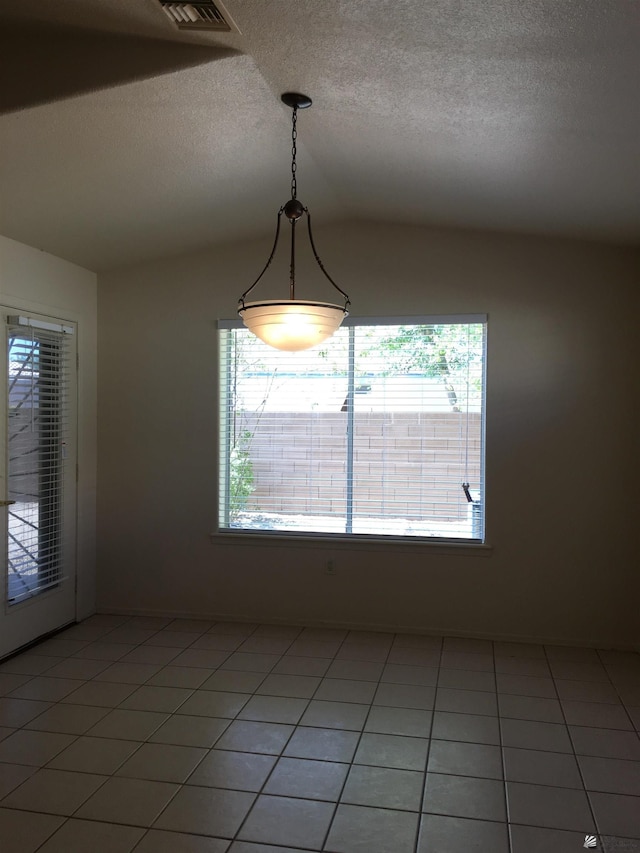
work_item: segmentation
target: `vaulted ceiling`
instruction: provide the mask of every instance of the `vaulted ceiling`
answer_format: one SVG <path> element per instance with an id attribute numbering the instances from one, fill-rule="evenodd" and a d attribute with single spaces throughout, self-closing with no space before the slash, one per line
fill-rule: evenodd
<path id="1" fill-rule="evenodd" d="M 240 32 L 218 33 L 177 30 L 156 0 L 0 0 L 0 233 L 97 270 L 272 231 L 276 211 L 289 197 L 291 112 L 278 100 L 282 91 L 302 91 L 313 97 L 313 108 L 299 114 L 299 197 L 313 212 L 315 222 L 357 218 L 558 235 L 622 243 L 640 243 L 640 5 L 634 0 L 395 0 L 225 0 L 225 6 Z"/>

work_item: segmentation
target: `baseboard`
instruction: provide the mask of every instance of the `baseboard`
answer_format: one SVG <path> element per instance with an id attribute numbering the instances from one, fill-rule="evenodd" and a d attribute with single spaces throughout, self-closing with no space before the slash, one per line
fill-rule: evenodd
<path id="1" fill-rule="evenodd" d="M 127 616 L 196 619 L 215 621 L 252 623 L 279 625 L 294 625 L 302 627 L 325 628 L 368 631 L 386 633 L 400 633 L 430 636 L 441 636 L 491 640 L 501 642 L 525 643 L 606 649 L 640 652 L 640 645 L 632 643 L 626 644 L 602 637 L 598 638 L 573 638 L 545 635 L 514 634 L 471 631 L 455 627 L 441 627 L 427 628 L 422 626 L 368 622 L 358 622 L 330 620 L 299 620 L 282 617 L 257 617 L 246 614 L 212 612 L 198 613 L 182 611 L 158 611 L 150 609 L 109 608 L 99 609 L 97 613 Z"/>

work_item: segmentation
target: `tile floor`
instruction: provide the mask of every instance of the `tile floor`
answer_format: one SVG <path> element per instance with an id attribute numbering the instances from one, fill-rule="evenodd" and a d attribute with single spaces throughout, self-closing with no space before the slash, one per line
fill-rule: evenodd
<path id="1" fill-rule="evenodd" d="M 4 853 L 211 853 L 538 853 L 569 853 L 585 849 L 585 835 L 596 836 L 596 851 L 640 851 L 640 655 L 614 651 L 298 627 L 98 615 L 0 664 L 0 850 Z"/>

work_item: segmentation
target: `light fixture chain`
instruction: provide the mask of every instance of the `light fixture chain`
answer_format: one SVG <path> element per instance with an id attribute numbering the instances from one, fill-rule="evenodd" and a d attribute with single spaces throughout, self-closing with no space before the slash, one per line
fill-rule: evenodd
<path id="1" fill-rule="evenodd" d="M 293 107 L 292 128 L 292 161 L 291 170 L 292 174 L 291 189 L 291 198 L 296 200 L 297 194 L 297 185 L 296 176 L 297 166 L 296 162 L 297 148 L 297 107 Z"/>

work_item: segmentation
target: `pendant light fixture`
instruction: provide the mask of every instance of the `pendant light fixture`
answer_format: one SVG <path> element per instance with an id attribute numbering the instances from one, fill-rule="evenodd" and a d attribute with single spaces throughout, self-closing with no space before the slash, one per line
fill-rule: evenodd
<path id="1" fill-rule="evenodd" d="M 311 228 L 311 217 L 308 209 L 297 198 L 296 168 L 297 111 L 311 106 L 312 102 L 308 96 L 296 93 L 285 93 L 280 97 L 286 105 L 292 108 L 292 133 L 291 198 L 278 212 L 274 244 L 266 264 L 257 279 L 240 297 L 238 311 L 245 325 L 251 332 L 268 345 L 280 350 L 291 351 L 305 350 L 327 339 L 337 330 L 348 313 L 349 297 L 333 280 L 326 271 L 316 251 Z M 296 298 L 295 264 L 296 232 L 297 223 L 304 215 L 307 219 L 308 233 L 312 253 L 321 271 L 331 284 L 344 298 L 344 305 L 317 301 L 301 300 Z M 278 244 L 282 213 L 291 225 L 289 299 L 245 302 L 246 297 L 256 286 L 272 262 Z"/>

